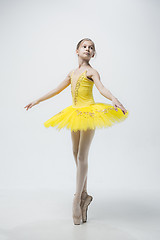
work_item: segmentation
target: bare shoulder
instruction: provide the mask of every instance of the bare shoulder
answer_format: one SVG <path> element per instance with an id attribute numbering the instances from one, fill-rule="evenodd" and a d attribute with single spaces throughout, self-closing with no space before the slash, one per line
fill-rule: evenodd
<path id="1" fill-rule="evenodd" d="M 68 73 L 68 77 L 71 78 L 72 72 L 73 74 L 74 69 L 73 69 Z"/>
<path id="2" fill-rule="evenodd" d="M 96 78 L 100 79 L 100 75 L 97 70 L 93 68 L 89 68 L 88 70 L 87 68 L 87 73 L 86 74 L 88 78 L 93 80 L 93 82 L 95 78 L 98 79 Z"/>

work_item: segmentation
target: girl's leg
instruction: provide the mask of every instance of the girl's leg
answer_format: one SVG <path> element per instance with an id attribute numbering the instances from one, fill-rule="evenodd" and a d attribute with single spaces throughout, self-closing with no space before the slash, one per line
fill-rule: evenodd
<path id="1" fill-rule="evenodd" d="M 88 155 L 91 143 L 95 133 L 95 129 L 93 130 L 89 129 L 85 131 L 80 131 L 79 148 L 78 147 L 77 162 L 77 168 L 76 185 L 76 194 L 77 196 L 81 196 L 82 190 L 83 192 L 84 185 L 88 170 Z"/>
<path id="2" fill-rule="evenodd" d="M 79 146 L 80 135 L 80 131 L 75 131 L 77 132 L 71 131 L 72 146 L 74 159 L 75 159 L 76 166 L 78 167 L 78 162 L 77 158 Z M 85 184 L 84 182 L 83 193 L 84 191 L 87 192 L 87 177 L 86 175 Z"/>
<path id="3" fill-rule="evenodd" d="M 89 148 L 95 132 L 95 130 L 89 130 L 85 131 L 81 131 L 77 133 L 72 132 L 73 147 L 73 151 L 75 158 L 77 167 L 76 186 L 76 193 L 73 202 L 73 218 L 74 224 L 80 224 L 81 219 L 82 215 L 80 204 L 81 200 L 81 196 L 85 181 L 87 175 L 88 165 L 88 158 Z"/>
<path id="4" fill-rule="evenodd" d="M 71 131 L 72 146 L 74 159 L 75 159 L 76 167 L 77 165 L 77 158 L 79 145 L 80 133 L 80 131 L 75 131 L 77 132 Z"/>

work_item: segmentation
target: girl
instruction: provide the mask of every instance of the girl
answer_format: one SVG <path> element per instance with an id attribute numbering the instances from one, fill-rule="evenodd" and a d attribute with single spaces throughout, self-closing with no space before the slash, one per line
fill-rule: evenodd
<path id="1" fill-rule="evenodd" d="M 84 38 L 77 44 L 76 51 L 78 58 L 78 68 L 68 73 L 68 74 L 62 83 L 61 83 L 54 89 L 47 94 L 37 100 L 32 102 L 25 107 L 27 110 L 37 104 L 58 94 L 71 84 L 72 104 L 61 111 L 45 122 L 44 121 L 44 126 L 48 128 L 50 126 L 55 127 L 59 130 L 65 127 L 71 130 L 71 135 L 73 150 L 73 155 L 77 166 L 76 181 L 76 192 L 74 195 L 72 210 L 73 221 L 75 225 L 79 225 L 81 221 L 86 222 L 87 220 L 87 212 L 88 206 L 94 197 L 87 194 L 87 183 L 88 161 L 88 155 L 91 143 L 94 136 L 96 127 L 99 128 L 112 126 L 114 123 L 122 121 L 127 118 L 129 112 L 125 108 L 111 93 L 101 82 L 99 73 L 94 69 L 92 67 L 89 62 L 96 54 L 94 41 L 88 38 Z M 112 101 L 112 105 L 104 103 L 95 103 L 92 93 L 92 89 L 94 84 L 103 96 Z"/>

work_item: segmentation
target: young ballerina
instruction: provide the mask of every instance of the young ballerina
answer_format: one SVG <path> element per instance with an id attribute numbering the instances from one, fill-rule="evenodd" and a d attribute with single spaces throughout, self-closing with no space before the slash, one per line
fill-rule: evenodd
<path id="1" fill-rule="evenodd" d="M 65 127 L 71 131 L 71 135 L 73 151 L 73 155 L 75 160 L 77 169 L 76 178 L 76 192 L 74 195 L 72 210 L 73 224 L 78 225 L 82 222 L 87 222 L 87 214 L 88 206 L 94 197 L 88 195 L 87 190 L 88 155 L 92 140 L 94 136 L 96 128 L 109 127 L 115 123 L 120 122 L 126 119 L 129 113 L 116 97 L 113 96 L 109 90 L 105 88 L 100 79 L 99 73 L 94 69 L 92 67 L 89 62 L 95 55 L 96 51 L 94 42 L 88 38 L 84 38 L 77 44 L 76 51 L 78 58 L 78 68 L 69 72 L 64 81 L 51 91 L 49 93 L 25 106 L 26 110 L 27 110 L 37 104 L 58 94 L 71 84 L 72 105 L 65 108 L 44 123 L 44 127 L 55 127 L 59 130 Z M 104 103 L 96 103 L 93 97 L 92 90 L 94 84 L 102 95 L 106 98 L 112 101 L 112 105 Z"/>

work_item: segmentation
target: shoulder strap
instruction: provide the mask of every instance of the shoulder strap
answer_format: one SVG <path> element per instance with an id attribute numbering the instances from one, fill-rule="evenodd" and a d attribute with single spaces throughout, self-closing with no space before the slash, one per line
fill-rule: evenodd
<path id="1" fill-rule="evenodd" d="M 71 74 L 71 78 L 73 76 L 74 70 L 73 70 Z"/>

